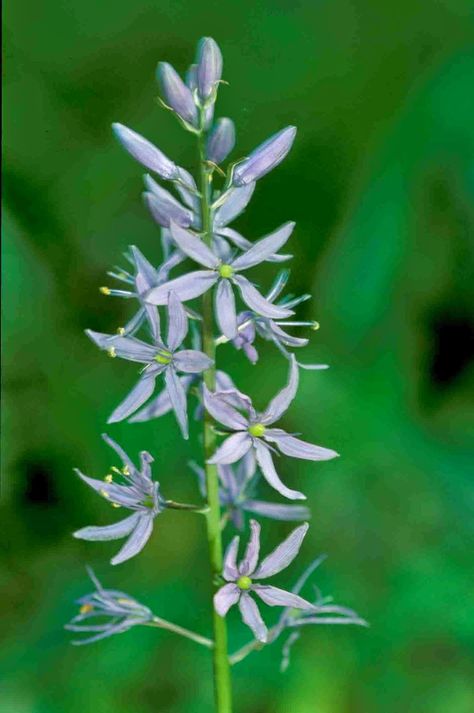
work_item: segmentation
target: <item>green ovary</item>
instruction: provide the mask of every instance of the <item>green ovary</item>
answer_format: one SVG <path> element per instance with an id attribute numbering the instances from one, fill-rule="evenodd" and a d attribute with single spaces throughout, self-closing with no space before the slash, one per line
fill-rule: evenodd
<path id="1" fill-rule="evenodd" d="M 237 581 L 236 583 L 240 590 L 249 590 L 252 584 L 252 579 L 247 576 L 241 576 Z"/>
<path id="2" fill-rule="evenodd" d="M 170 363 L 172 359 L 172 355 L 170 352 L 166 352 L 162 351 L 155 355 L 154 360 L 158 363 L 164 365 L 166 365 Z"/>
<path id="3" fill-rule="evenodd" d="M 226 264 L 222 264 L 219 268 L 219 275 L 223 278 L 229 278 L 233 276 L 234 270 L 231 265 Z"/>
<path id="4" fill-rule="evenodd" d="M 254 437 L 261 437 L 264 435 L 266 428 L 263 424 L 259 423 L 258 423 L 251 425 L 248 430 L 250 434 Z"/>

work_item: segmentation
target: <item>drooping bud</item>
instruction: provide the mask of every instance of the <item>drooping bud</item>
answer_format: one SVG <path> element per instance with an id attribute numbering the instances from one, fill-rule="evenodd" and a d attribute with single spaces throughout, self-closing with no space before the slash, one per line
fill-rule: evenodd
<path id="1" fill-rule="evenodd" d="M 154 145 L 139 134 L 119 123 L 113 123 L 112 127 L 115 135 L 125 149 L 138 161 L 147 168 L 157 173 L 163 178 L 167 180 L 172 180 L 176 178 L 177 174 L 177 166 L 169 159 Z"/>
<path id="2" fill-rule="evenodd" d="M 197 62 L 197 85 L 200 98 L 205 101 L 211 96 L 217 83 L 221 79 L 223 63 L 221 52 L 216 42 L 212 38 L 206 37 L 201 39 L 198 47 Z"/>
<path id="3" fill-rule="evenodd" d="M 206 156 L 208 160 L 218 164 L 224 161 L 232 150 L 235 144 L 235 129 L 233 121 L 227 118 L 218 119 L 207 141 Z"/>
<path id="4" fill-rule="evenodd" d="M 285 158 L 292 146 L 296 133 L 296 127 L 290 126 L 275 134 L 264 142 L 253 151 L 250 156 L 238 164 L 235 168 L 233 175 L 233 184 L 237 186 L 245 185 L 262 177 L 279 164 Z"/>
<path id="5" fill-rule="evenodd" d="M 157 223 L 168 229 L 171 220 L 183 227 L 187 227 L 191 225 L 193 220 L 193 215 L 191 211 L 186 208 L 170 193 L 147 175 L 145 178 L 145 182 L 148 192 L 144 193 L 144 201 Z"/>
<path id="6" fill-rule="evenodd" d="M 186 85 L 173 67 L 169 63 L 163 62 L 159 62 L 157 70 L 157 77 L 166 102 L 183 120 L 195 127 L 198 125 L 198 112 L 190 89 Z"/>

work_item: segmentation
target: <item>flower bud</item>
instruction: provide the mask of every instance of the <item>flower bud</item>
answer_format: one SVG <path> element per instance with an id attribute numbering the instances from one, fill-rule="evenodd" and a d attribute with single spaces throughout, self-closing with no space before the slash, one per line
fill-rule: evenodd
<path id="1" fill-rule="evenodd" d="M 255 149 L 250 155 L 236 166 L 233 175 L 233 184 L 237 186 L 245 185 L 262 177 L 275 167 L 285 158 L 292 146 L 296 133 L 296 127 L 289 126 L 272 136 Z"/>
<path id="2" fill-rule="evenodd" d="M 198 115 L 196 106 L 193 99 L 192 93 L 188 86 L 184 83 L 174 68 L 168 63 L 164 62 L 160 62 L 157 69 L 157 78 L 160 84 L 165 101 L 182 119 L 193 126 L 197 126 L 198 120 Z"/>
<path id="3" fill-rule="evenodd" d="M 171 220 L 183 227 L 187 227 L 191 225 L 193 218 L 192 212 L 186 208 L 170 193 L 155 182 L 150 176 L 145 176 L 145 183 L 148 190 L 144 195 L 144 200 L 154 219 L 163 227 L 168 228 Z"/>
<path id="4" fill-rule="evenodd" d="M 176 178 L 177 174 L 177 166 L 169 159 L 156 147 L 139 134 L 119 123 L 113 123 L 112 128 L 115 135 L 125 149 L 138 161 L 147 168 L 159 174 L 163 179 L 172 180 Z"/>
<path id="5" fill-rule="evenodd" d="M 234 124 L 230 118 L 221 118 L 216 123 L 207 141 L 206 155 L 208 160 L 218 164 L 225 160 L 235 145 L 235 129 Z"/>
<path id="6" fill-rule="evenodd" d="M 199 44 L 197 58 L 198 62 L 197 71 L 197 83 L 199 94 L 202 100 L 206 100 L 212 95 L 215 85 L 221 78 L 223 62 L 221 53 L 217 44 L 212 38 L 206 37 L 201 40 Z"/>

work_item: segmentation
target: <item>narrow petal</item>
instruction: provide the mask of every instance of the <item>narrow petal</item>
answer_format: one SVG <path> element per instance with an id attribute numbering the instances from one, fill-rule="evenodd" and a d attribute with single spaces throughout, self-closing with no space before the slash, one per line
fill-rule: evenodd
<path id="1" fill-rule="evenodd" d="M 278 340 L 287 346 L 294 347 L 303 347 L 307 345 L 309 341 L 307 338 L 294 337 L 286 332 L 278 325 L 274 322 L 270 322 L 269 325 L 270 330 L 275 336 L 277 340 Z"/>
<path id="2" fill-rule="evenodd" d="M 191 225 L 193 221 L 193 216 L 191 212 L 180 204 L 169 192 L 155 184 L 166 196 L 158 197 L 157 193 L 145 192 L 143 195 L 143 199 L 147 208 L 156 222 L 163 227 L 168 228 L 171 220 L 180 226 L 187 227 Z"/>
<path id="3" fill-rule="evenodd" d="M 228 581 L 234 581 L 238 579 L 239 573 L 236 561 L 238 552 L 240 538 L 238 536 L 234 536 L 227 548 L 224 556 L 223 577 Z"/>
<path id="4" fill-rule="evenodd" d="M 141 515 L 136 527 L 117 555 L 111 560 L 111 565 L 116 565 L 129 559 L 139 553 L 146 544 L 152 532 L 153 526 L 153 517 L 147 514 L 145 515 Z"/>
<path id="5" fill-rule="evenodd" d="M 187 404 L 186 393 L 175 371 L 171 366 L 165 370 L 165 382 L 169 397 L 184 439 L 188 439 L 188 427 Z"/>
<path id="6" fill-rule="evenodd" d="M 214 596 L 214 610 L 222 617 L 224 617 L 232 606 L 237 603 L 240 597 L 240 591 L 234 582 L 226 584 L 219 589 Z"/>
<path id="7" fill-rule="evenodd" d="M 207 355 L 200 351 L 194 350 L 183 350 L 175 353 L 173 356 L 173 364 L 177 370 L 189 373 L 200 373 L 212 366 L 213 362 Z"/>
<path id="8" fill-rule="evenodd" d="M 265 433 L 265 439 L 276 444 L 282 453 L 291 457 L 308 460 L 319 461 L 329 460 L 338 456 L 338 453 L 333 450 L 308 443 L 300 439 L 290 435 L 280 429 L 268 429 Z"/>
<path id="9" fill-rule="evenodd" d="M 261 562 L 254 574 L 255 579 L 264 579 L 273 576 L 287 567 L 296 557 L 309 527 L 310 526 L 306 523 L 296 528 L 279 546 L 278 546 Z"/>
<path id="10" fill-rule="evenodd" d="M 126 397 L 113 412 L 108 419 L 108 423 L 118 422 L 125 419 L 141 406 L 142 406 L 145 402 L 154 392 L 156 372 L 152 374 L 145 374 L 138 382 Z"/>
<path id="11" fill-rule="evenodd" d="M 256 639 L 264 643 L 267 641 L 268 631 L 256 604 L 247 592 L 243 591 L 239 600 L 239 608 L 244 622 L 252 631 Z"/>
<path id="12" fill-rule="evenodd" d="M 201 271 L 196 271 L 183 275 L 150 290 L 145 297 L 146 301 L 155 305 L 162 305 L 167 303 L 170 290 L 175 292 L 179 299 L 184 302 L 193 299 L 202 295 L 216 283 L 219 278 L 218 273 L 212 270 L 205 270 Z"/>
<path id="13" fill-rule="evenodd" d="M 297 393 L 299 378 L 299 373 L 295 358 L 291 357 L 289 378 L 287 386 L 282 389 L 273 399 L 270 403 L 262 416 L 262 423 L 266 424 L 271 424 L 280 418 L 282 414 L 286 411 Z"/>
<path id="14" fill-rule="evenodd" d="M 233 463 L 242 458 L 252 445 L 252 440 L 247 432 L 238 432 L 228 437 L 221 445 L 213 456 L 208 461 L 209 463 L 214 464 L 222 463 L 227 464 Z"/>
<path id="15" fill-rule="evenodd" d="M 224 335 L 229 339 L 233 339 L 237 333 L 237 319 L 235 303 L 235 299 L 231 284 L 227 278 L 219 280 L 215 294 L 215 312 L 219 326 Z"/>
<path id="16" fill-rule="evenodd" d="M 118 522 L 108 526 L 96 526 L 85 527 L 73 533 L 74 538 L 92 541 L 104 541 L 120 539 L 129 535 L 135 527 L 140 517 L 140 513 L 135 513 L 130 516 Z"/>
<path id="17" fill-rule="evenodd" d="M 306 496 L 301 492 L 287 488 L 282 482 L 275 469 L 269 449 L 262 443 L 255 439 L 255 448 L 257 460 L 263 475 L 271 487 L 272 487 L 283 496 L 291 500 L 306 499 Z"/>
<path id="18" fill-rule="evenodd" d="M 273 586 L 256 584 L 252 586 L 252 590 L 269 606 L 277 606 L 290 607 L 307 611 L 315 611 L 314 605 L 297 595 Z"/>
<path id="19" fill-rule="evenodd" d="M 220 118 L 215 123 L 214 127 L 208 137 L 206 148 L 206 156 L 208 160 L 218 165 L 225 160 L 234 147 L 235 143 L 235 129 L 233 121 L 228 118 Z"/>
<path id="20" fill-rule="evenodd" d="M 225 201 L 216 211 L 214 217 L 214 227 L 218 228 L 226 226 L 242 213 L 247 206 L 255 189 L 255 182 L 253 182 L 241 187 L 234 187 L 229 190 Z"/>
<path id="21" fill-rule="evenodd" d="M 295 222 L 287 222 L 271 234 L 261 239 L 257 242 L 245 253 L 232 262 L 233 268 L 237 270 L 247 269 L 264 261 L 270 256 L 279 250 L 288 240 L 295 226 Z"/>
<path id="22" fill-rule="evenodd" d="M 171 221 L 170 228 L 172 237 L 179 249 L 195 261 L 204 266 L 211 269 L 217 267 L 219 263 L 218 258 L 202 240 L 194 234 Z"/>
<path id="23" fill-rule="evenodd" d="M 215 420 L 227 427 L 233 430 L 242 430 L 247 428 L 248 424 L 247 419 L 229 404 L 222 399 L 217 395 L 210 392 L 204 384 L 203 393 L 204 405 L 206 409 Z"/>
<path id="24" fill-rule="evenodd" d="M 174 292 L 170 292 L 168 299 L 168 332 L 167 345 L 170 351 L 173 352 L 179 347 L 186 337 L 188 330 L 188 318 L 180 300 Z"/>
<path id="25" fill-rule="evenodd" d="M 256 500 L 247 500 L 242 504 L 242 508 L 247 511 L 263 517 L 267 517 L 271 519 L 283 521 L 305 521 L 309 519 L 311 515 L 310 509 L 305 506 L 293 505 L 288 505 Z"/>
<path id="26" fill-rule="evenodd" d="M 180 117 L 193 126 L 197 126 L 198 122 L 198 117 L 197 108 L 194 102 L 193 96 L 190 90 L 186 85 L 173 67 L 168 62 L 159 62 L 157 70 L 157 79 L 159 83 L 166 102 Z"/>
<path id="27" fill-rule="evenodd" d="M 290 316 L 293 312 L 283 307 L 280 307 L 271 303 L 263 297 L 260 293 L 246 278 L 241 275 L 235 275 L 232 280 L 238 285 L 244 302 L 254 311 L 261 315 L 275 319 L 280 318 L 284 318 Z"/>
<path id="28" fill-rule="evenodd" d="M 244 576 L 251 576 L 256 568 L 258 562 L 260 547 L 260 526 L 258 522 L 252 519 L 250 522 L 251 533 L 245 553 L 239 567 L 239 575 Z"/>
<path id="29" fill-rule="evenodd" d="M 131 473 L 135 471 L 135 467 L 134 464 L 122 447 L 111 438 L 107 434 L 103 433 L 102 438 L 106 444 L 114 450 L 117 454 L 121 460 L 124 465 L 127 465 Z"/>
<path id="30" fill-rule="evenodd" d="M 119 123 L 115 123 L 111 126 L 117 138 L 124 147 L 136 160 L 149 169 L 157 173 L 164 179 L 171 180 L 175 178 L 177 174 L 177 166 L 169 159 L 156 147 L 137 133 L 125 126 Z"/>
<path id="31" fill-rule="evenodd" d="M 169 412 L 172 408 L 171 402 L 166 387 L 143 408 L 136 413 L 129 419 L 129 423 L 145 422 L 162 416 Z M 195 378 L 187 374 L 179 377 L 184 390 L 187 392 L 191 383 L 192 383 Z"/>
<path id="32" fill-rule="evenodd" d="M 145 282 L 147 290 L 159 283 L 159 273 L 145 257 L 138 247 L 131 245 L 129 248 L 134 262 L 137 274 L 140 274 Z M 151 177 L 148 176 L 149 180 L 152 181 Z"/>
<path id="33" fill-rule="evenodd" d="M 156 352 L 156 348 L 142 341 L 132 337 L 124 337 L 97 332 L 90 330 L 86 330 L 85 333 L 94 343 L 102 349 L 108 351 L 113 348 L 115 356 L 139 363 L 147 363 L 152 360 Z"/>
<path id="34" fill-rule="evenodd" d="M 261 144 L 250 154 L 248 158 L 238 164 L 234 170 L 233 175 L 233 181 L 234 185 L 240 186 L 259 179 L 279 164 L 284 159 L 291 148 L 296 134 L 296 127 L 289 126 L 274 135 Z"/>

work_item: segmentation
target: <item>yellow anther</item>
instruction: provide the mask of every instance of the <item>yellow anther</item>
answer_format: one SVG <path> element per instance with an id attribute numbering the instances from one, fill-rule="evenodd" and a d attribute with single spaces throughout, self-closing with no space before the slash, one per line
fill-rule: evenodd
<path id="1" fill-rule="evenodd" d="M 125 476 L 129 476 L 130 475 L 130 471 L 127 465 L 126 465 L 122 468 L 122 472 Z"/>
<path id="2" fill-rule="evenodd" d="M 101 286 L 99 289 L 100 292 L 105 295 L 110 295 L 110 288 L 109 288 L 105 286 Z"/>
<path id="3" fill-rule="evenodd" d="M 106 483 L 110 483 L 109 484 L 113 482 L 113 475 L 111 474 L 107 474 L 104 479 Z"/>
<path id="4" fill-rule="evenodd" d="M 111 346 L 111 347 L 107 349 L 107 353 L 109 357 L 114 358 L 117 356 L 116 352 L 115 347 Z"/>
<path id="5" fill-rule="evenodd" d="M 101 495 L 105 498 L 110 498 L 110 494 L 105 489 L 101 489 L 100 492 Z"/>
<path id="6" fill-rule="evenodd" d="M 112 466 L 111 469 L 113 472 L 119 475 L 122 475 L 122 473 L 120 469 L 115 466 Z"/>
<path id="7" fill-rule="evenodd" d="M 117 330 L 117 334 L 121 336 L 123 336 L 125 333 L 125 329 L 123 327 L 119 327 Z"/>
<path id="8" fill-rule="evenodd" d="M 132 600 L 124 598 L 118 598 L 117 601 L 117 603 L 124 605 L 129 605 L 134 606 L 135 604 L 136 603 Z"/>
<path id="9" fill-rule="evenodd" d="M 320 326 L 319 322 L 315 321 L 313 321 L 311 327 L 312 330 L 315 331 L 319 330 Z"/>
<path id="10" fill-rule="evenodd" d="M 116 503 L 111 503 L 112 507 L 115 508 L 120 508 L 121 506 L 120 504 Z"/>
<path id="11" fill-rule="evenodd" d="M 94 607 L 90 604 L 85 604 L 80 607 L 80 614 L 83 615 L 93 611 Z"/>

